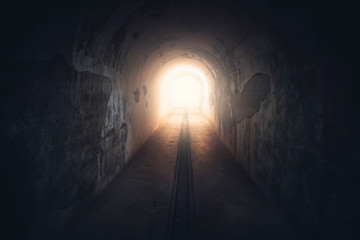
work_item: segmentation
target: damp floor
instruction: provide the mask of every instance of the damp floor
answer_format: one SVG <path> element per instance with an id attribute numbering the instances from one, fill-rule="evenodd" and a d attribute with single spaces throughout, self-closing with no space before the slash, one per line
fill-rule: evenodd
<path id="1" fill-rule="evenodd" d="M 180 134 L 184 116 L 180 114 L 170 114 L 167 119 L 139 150 L 126 166 L 97 198 L 94 202 L 73 217 L 67 226 L 58 235 L 59 239 L 101 239 L 105 240 L 126 239 L 289 239 L 295 239 L 288 225 L 280 215 L 275 207 L 268 202 L 265 197 L 251 180 L 241 166 L 221 142 L 213 131 L 208 121 L 199 114 L 188 114 L 189 139 L 191 170 L 191 201 L 193 205 L 191 212 L 191 236 L 185 237 L 171 231 L 175 223 L 171 222 L 171 214 L 176 197 L 174 193 L 174 176 L 179 146 Z"/>

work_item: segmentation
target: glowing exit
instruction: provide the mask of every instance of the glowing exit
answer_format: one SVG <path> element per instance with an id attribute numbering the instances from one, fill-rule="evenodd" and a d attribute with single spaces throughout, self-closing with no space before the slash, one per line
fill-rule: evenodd
<path id="1" fill-rule="evenodd" d="M 161 86 L 162 92 L 160 101 L 161 109 L 161 116 L 165 116 L 174 108 L 186 108 L 190 112 L 208 112 L 208 85 L 205 77 L 202 72 L 195 68 L 190 66 L 175 66 L 174 68 L 167 72 L 162 76 Z"/>
<path id="2" fill-rule="evenodd" d="M 183 108 L 187 108 L 191 112 L 199 112 L 201 103 L 202 96 L 201 85 L 200 81 L 195 77 L 186 73 L 175 78 L 170 84 L 171 92 L 170 99 L 170 108 L 176 108 L 180 107 Z"/>

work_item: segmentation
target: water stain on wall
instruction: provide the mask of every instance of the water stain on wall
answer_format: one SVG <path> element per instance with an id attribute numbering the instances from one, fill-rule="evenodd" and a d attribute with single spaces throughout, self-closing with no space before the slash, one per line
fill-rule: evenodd
<path id="1" fill-rule="evenodd" d="M 146 85 L 143 85 L 143 88 L 144 96 L 148 95 L 147 94 L 147 89 Z"/>
<path id="2" fill-rule="evenodd" d="M 235 95 L 234 93 L 231 97 L 231 99 L 233 110 L 234 118 L 234 122 L 239 122 L 245 118 L 248 118 L 255 114 L 259 109 L 261 103 L 267 96 L 270 90 L 270 76 L 263 73 L 257 73 L 253 75 L 245 85 L 242 92 Z"/>
<path id="3" fill-rule="evenodd" d="M 134 95 L 134 99 L 136 103 L 139 103 L 140 92 L 138 88 L 137 87 L 135 91 L 133 91 Z"/>

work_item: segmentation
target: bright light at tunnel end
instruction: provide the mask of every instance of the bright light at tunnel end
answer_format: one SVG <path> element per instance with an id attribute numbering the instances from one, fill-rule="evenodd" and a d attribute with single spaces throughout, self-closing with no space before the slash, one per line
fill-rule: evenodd
<path id="1" fill-rule="evenodd" d="M 209 97 L 208 82 L 203 72 L 197 68 L 187 65 L 175 65 L 160 75 L 161 96 L 159 100 L 160 106 L 160 116 L 163 117 L 167 116 L 173 108 L 186 108 L 190 112 L 201 112 L 207 115 L 209 114 L 209 105 L 208 101 Z"/>

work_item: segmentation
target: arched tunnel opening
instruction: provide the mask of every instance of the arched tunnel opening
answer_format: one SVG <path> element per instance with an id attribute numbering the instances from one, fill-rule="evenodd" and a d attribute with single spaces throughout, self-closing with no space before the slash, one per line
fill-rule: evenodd
<path id="1" fill-rule="evenodd" d="M 357 186 L 359 179 L 359 114 L 353 108 L 357 98 L 355 77 L 350 71 L 353 61 L 350 40 L 343 37 L 354 29 L 350 6 L 319 2 L 302 1 L 292 4 L 280 1 L 216 1 L 126 1 L 81 1 L 72 2 L 56 1 L 52 3 L 40 1 L 22 3 L 21 9 L 14 3 L 6 3 L 7 13 L 1 16 L 5 35 L 2 50 L 5 61 L 1 86 L 2 133 L 1 144 L 4 219 L 8 221 L 6 227 L 13 239 L 320 239 L 353 239 L 357 234 L 360 195 Z"/>

